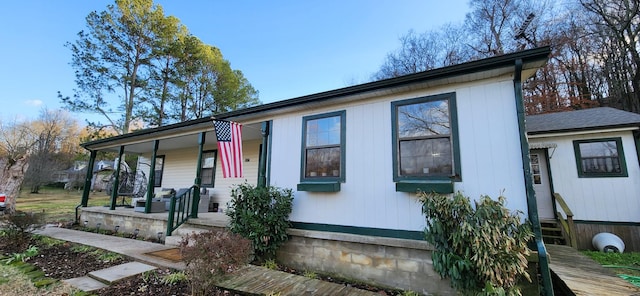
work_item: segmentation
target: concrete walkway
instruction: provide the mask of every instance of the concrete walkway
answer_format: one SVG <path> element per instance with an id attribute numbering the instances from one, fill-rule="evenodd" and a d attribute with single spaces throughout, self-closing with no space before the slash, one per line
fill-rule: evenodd
<path id="1" fill-rule="evenodd" d="M 160 267 L 167 267 L 182 270 L 186 267 L 183 262 L 175 262 L 163 259 L 159 257 L 150 255 L 148 253 L 176 248 L 173 246 L 166 246 L 161 244 L 138 240 L 94 233 L 63 228 L 49 226 L 34 233 L 58 239 L 82 244 L 99 248 L 127 256 L 137 261 Z"/>
<path id="2" fill-rule="evenodd" d="M 93 272 L 84 277 L 65 281 L 86 291 L 98 289 L 118 280 L 158 267 L 165 267 L 184 270 L 185 266 L 183 262 L 175 262 L 150 255 L 149 253 L 172 249 L 175 246 L 167 246 L 155 243 L 137 240 L 50 226 L 35 232 L 38 234 L 58 239 L 95 247 L 121 254 L 130 257 L 137 261 L 120 265 L 103 270 Z M 271 293 L 280 293 L 279 295 L 350 295 L 375 296 L 380 294 L 351 287 L 273 270 L 258 266 L 249 265 L 234 274 L 227 280 L 219 284 L 220 287 L 255 295 L 263 295 Z"/>

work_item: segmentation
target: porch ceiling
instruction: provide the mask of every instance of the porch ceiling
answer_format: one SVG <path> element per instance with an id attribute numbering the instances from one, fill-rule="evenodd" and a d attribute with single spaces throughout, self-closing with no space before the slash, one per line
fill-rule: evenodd
<path id="1" fill-rule="evenodd" d="M 200 132 L 205 132 L 205 143 L 208 145 L 217 145 L 215 132 L 211 121 L 207 122 L 188 126 L 182 129 L 176 129 L 157 131 L 150 133 L 144 133 L 134 136 L 129 136 L 120 140 L 104 142 L 85 146 L 86 149 L 100 151 L 115 152 L 119 151 L 120 146 L 124 146 L 126 153 L 142 154 L 152 152 L 155 140 L 160 140 L 159 145 L 159 150 L 172 150 L 184 148 L 194 147 L 198 145 L 198 140 Z M 242 135 L 243 141 L 253 140 L 257 140 L 262 138 L 260 129 L 262 124 L 256 123 L 254 124 L 248 124 L 243 126 Z"/>

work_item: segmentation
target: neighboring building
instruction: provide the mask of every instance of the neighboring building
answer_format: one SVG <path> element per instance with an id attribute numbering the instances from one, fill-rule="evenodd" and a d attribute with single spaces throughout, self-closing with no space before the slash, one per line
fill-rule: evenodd
<path id="1" fill-rule="evenodd" d="M 138 167 L 148 176 L 152 165 L 155 175 L 156 194 L 164 188 L 187 188 L 198 182 L 222 208 L 230 199 L 230 188 L 239 183 L 264 184 L 294 189 L 291 239 L 279 252 L 279 260 L 295 267 L 340 274 L 402 288 L 437 294 L 453 294 L 451 287 L 432 270 L 430 253 L 432 249 L 423 239 L 424 219 L 416 190 L 445 193 L 460 191 L 475 200 L 486 194 L 494 198 L 503 193 L 510 209 L 520 211 L 528 218 L 537 221 L 536 209 L 527 206 L 534 201 L 534 194 L 526 189 L 531 179 L 523 169 L 529 162 L 520 84 L 546 62 L 551 49 L 544 47 L 394 78 L 357 85 L 216 115 L 215 119 L 235 121 L 243 124 L 244 177 L 224 179 L 221 173 L 212 118 L 203 118 L 81 144 L 95 156 L 97 151 L 117 151 L 140 155 Z M 542 241 L 536 240 L 542 263 L 547 261 Z M 195 180 L 198 171 L 203 180 Z"/>
<path id="2" fill-rule="evenodd" d="M 65 183 L 64 189 L 82 188 L 84 180 L 86 175 L 87 161 L 75 161 L 73 166 L 63 171 L 58 171 L 53 173 L 51 181 L 55 183 Z M 93 170 L 94 176 L 91 186 L 92 190 L 100 191 L 104 190 L 104 184 L 103 180 L 105 175 L 110 174 L 113 169 L 113 161 L 100 160 L 94 162 Z"/>
<path id="3" fill-rule="evenodd" d="M 531 152 L 534 182 L 540 219 L 555 219 L 557 208 L 553 193 L 559 193 L 567 203 L 574 215 L 579 249 L 592 249 L 592 236 L 600 232 L 611 232 L 622 238 L 628 251 L 640 251 L 640 165 L 638 160 L 640 137 L 640 114 L 605 107 L 576 111 L 527 116 L 526 123 Z"/>

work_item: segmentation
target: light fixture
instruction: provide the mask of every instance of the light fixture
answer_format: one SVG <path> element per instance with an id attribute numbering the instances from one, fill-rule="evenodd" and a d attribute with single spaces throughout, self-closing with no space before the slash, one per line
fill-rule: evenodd
<path id="1" fill-rule="evenodd" d="M 83 223 L 84 227 L 86 228 L 88 224 L 88 222 L 86 219 Z"/>
<path id="2" fill-rule="evenodd" d="M 161 242 L 162 236 L 162 232 L 157 232 L 157 236 L 158 242 Z"/>
<path id="3" fill-rule="evenodd" d="M 96 233 L 99 233 L 101 227 L 101 223 L 97 223 L 96 226 Z"/>
<path id="4" fill-rule="evenodd" d="M 133 236 L 134 239 L 136 239 L 139 233 L 139 229 L 136 228 L 134 231 Z"/>
<path id="5" fill-rule="evenodd" d="M 119 227 L 121 226 L 117 225 L 114 227 L 114 233 L 118 233 Z"/>

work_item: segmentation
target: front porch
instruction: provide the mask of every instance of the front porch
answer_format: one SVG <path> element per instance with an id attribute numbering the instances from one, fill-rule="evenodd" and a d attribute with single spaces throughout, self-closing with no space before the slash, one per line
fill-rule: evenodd
<path id="1" fill-rule="evenodd" d="M 118 207 L 112 210 L 108 207 L 100 206 L 95 207 L 85 207 L 81 208 L 79 223 L 87 228 L 96 229 L 99 222 L 100 229 L 107 230 L 114 230 L 118 225 L 118 232 L 132 234 L 138 229 L 137 237 L 150 238 L 155 239 L 161 232 L 163 239 L 167 230 L 167 225 L 169 217 L 169 212 L 151 213 L 134 212 L 134 208 L 122 207 Z M 229 223 L 229 217 L 225 214 L 221 212 L 205 212 L 203 213 L 198 213 L 198 218 L 190 218 L 186 223 L 193 226 L 206 229 L 217 228 L 226 228 Z"/>

